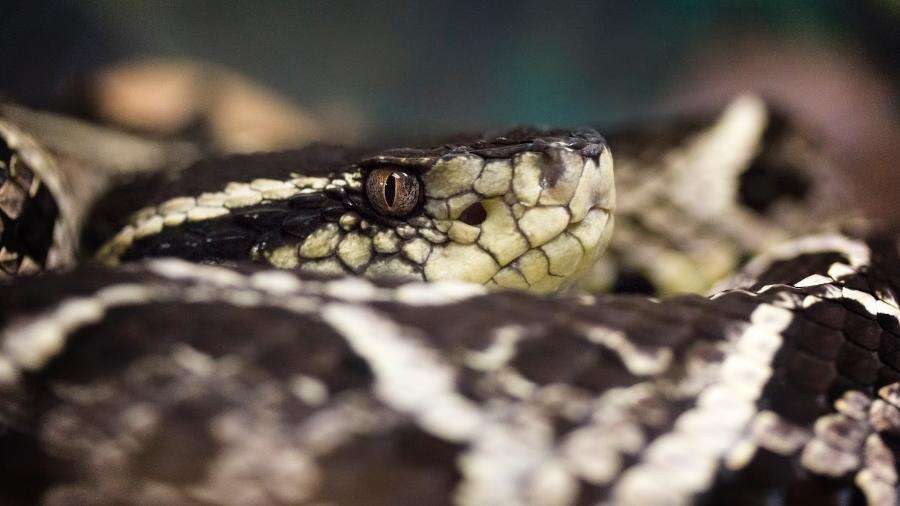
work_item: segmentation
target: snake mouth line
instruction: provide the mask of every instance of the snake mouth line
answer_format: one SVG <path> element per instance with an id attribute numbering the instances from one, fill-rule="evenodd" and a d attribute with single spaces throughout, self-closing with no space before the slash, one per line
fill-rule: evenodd
<path id="1" fill-rule="evenodd" d="M 553 239 L 552 239 L 540 244 L 534 245 L 527 251 L 502 264 L 501 268 L 511 265 L 528 253 L 530 250 L 540 249 L 545 245 L 551 242 L 561 235 L 566 234 L 571 234 L 571 230 L 583 222 L 584 218 L 577 221 L 571 221 L 566 227 L 566 229 Z M 612 215 L 612 210 L 598 206 L 593 206 L 589 211 L 600 211 L 604 213 L 610 218 Z M 581 245 L 587 249 L 587 245 Z"/>
<path id="2" fill-rule="evenodd" d="M 585 271 L 607 247 L 614 227 L 614 218 L 611 210 L 594 205 L 581 221 L 569 223 L 565 230 L 554 238 L 542 244 L 530 248 L 501 266 L 488 282 L 489 287 L 494 285 L 504 288 L 522 289 L 542 293 L 552 292 L 571 284 L 576 274 Z"/>

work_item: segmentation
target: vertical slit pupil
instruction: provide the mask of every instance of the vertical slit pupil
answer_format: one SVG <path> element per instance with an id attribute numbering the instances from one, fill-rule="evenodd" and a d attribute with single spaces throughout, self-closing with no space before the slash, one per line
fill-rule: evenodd
<path id="1" fill-rule="evenodd" d="M 385 183 L 385 191 L 384 189 L 385 200 L 388 206 L 392 208 L 395 206 L 396 190 L 398 175 L 392 173 Z"/>

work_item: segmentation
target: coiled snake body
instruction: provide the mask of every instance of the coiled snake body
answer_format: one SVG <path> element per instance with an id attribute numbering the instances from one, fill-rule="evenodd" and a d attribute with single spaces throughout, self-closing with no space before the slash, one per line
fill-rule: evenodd
<path id="1" fill-rule="evenodd" d="M 318 146 L 295 152 L 204 160 L 180 172 L 154 172 L 115 186 L 86 213 L 69 217 L 64 185 L 54 180 L 53 164 L 20 131 L 2 130 L 8 153 L 1 196 L 15 193 L 14 207 L 2 198 L 4 271 L 14 275 L 65 264 L 80 251 L 91 251 L 103 263 L 16 281 L 0 291 L 0 412 L 4 426 L 0 496 L 10 503 L 79 504 L 896 504 L 897 435 L 900 431 L 900 266 L 897 239 L 889 234 L 853 238 L 829 232 L 781 242 L 816 221 L 806 174 L 784 170 L 784 162 L 807 152 L 779 129 L 761 101 L 744 97 L 712 122 L 678 125 L 679 137 L 643 145 L 633 133 L 611 138 L 620 184 L 613 186 L 613 160 L 605 140 L 593 130 L 545 131 L 522 129 L 492 137 L 455 141 L 435 148 L 370 151 Z M 663 294 L 707 290 L 753 253 L 761 253 L 710 297 L 684 294 L 655 298 L 633 295 L 544 294 L 568 287 Z M 24 212 L 49 196 L 54 205 Z M 745 188 L 779 182 L 761 194 Z M 40 215 L 43 233 L 28 235 Z M 615 218 L 619 229 L 606 256 Z"/>

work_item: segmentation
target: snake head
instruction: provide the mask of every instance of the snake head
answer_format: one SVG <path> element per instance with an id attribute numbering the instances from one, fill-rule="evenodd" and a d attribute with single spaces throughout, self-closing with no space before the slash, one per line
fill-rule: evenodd
<path id="1" fill-rule="evenodd" d="M 602 138 L 594 131 L 585 129 L 571 132 L 518 130 L 494 137 L 465 141 L 427 150 L 398 150 L 385 152 L 367 159 L 361 164 L 370 180 L 388 173 L 414 176 L 419 183 L 421 204 L 395 230 L 404 230 L 410 236 L 401 248 L 407 254 L 390 259 L 394 269 L 429 281 L 456 280 L 543 292 L 553 291 L 565 285 L 594 261 L 607 244 L 612 230 L 612 215 L 615 204 L 612 157 Z M 380 194 L 369 191 L 368 200 L 380 199 Z"/>
<path id="2" fill-rule="evenodd" d="M 539 131 L 522 129 L 495 136 L 458 141 L 430 148 L 378 151 L 335 166 L 334 151 L 318 151 L 318 157 L 327 152 L 330 164 L 317 162 L 309 153 L 233 159 L 226 163 L 246 168 L 245 172 L 224 170 L 222 166 L 188 169 L 179 180 L 169 182 L 168 198 L 133 214 L 130 223 L 100 250 L 101 259 L 128 260 L 151 256 L 178 256 L 201 262 L 228 263 L 252 259 L 282 268 L 329 274 L 349 273 L 371 277 L 391 277 L 429 281 L 454 280 L 543 292 L 561 289 L 592 263 L 610 240 L 615 202 L 612 156 L 602 137 L 593 130 Z M 207 181 L 198 195 L 175 197 L 172 187 L 200 188 L 183 179 L 207 177 L 209 173 L 234 173 L 216 189 Z"/>

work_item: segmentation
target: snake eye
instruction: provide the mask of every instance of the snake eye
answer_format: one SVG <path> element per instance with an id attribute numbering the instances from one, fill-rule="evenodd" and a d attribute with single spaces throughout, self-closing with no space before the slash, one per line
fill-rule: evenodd
<path id="1" fill-rule="evenodd" d="M 381 168 L 374 170 L 370 173 L 366 182 L 366 189 L 368 198 L 372 205 L 380 212 L 387 215 L 398 217 L 409 213 L 417 206 L 419 199 L 420 187 L 418 179 L 414 176 L 400 171 Z"/>

